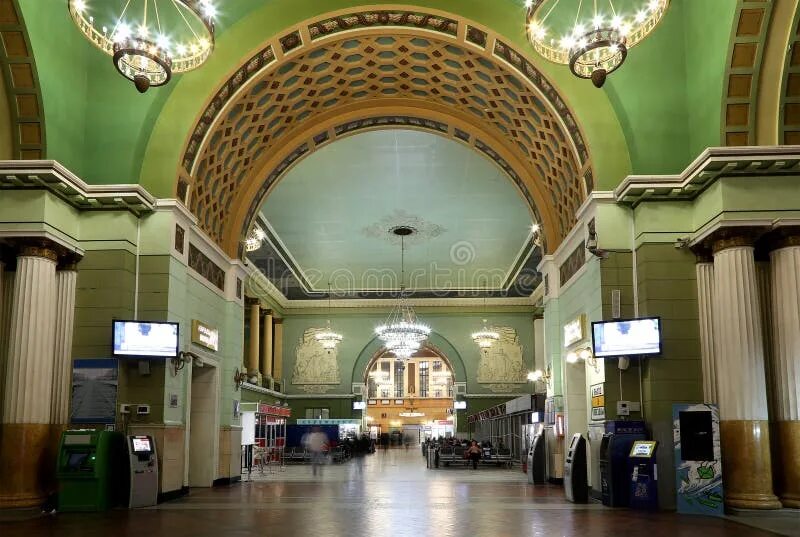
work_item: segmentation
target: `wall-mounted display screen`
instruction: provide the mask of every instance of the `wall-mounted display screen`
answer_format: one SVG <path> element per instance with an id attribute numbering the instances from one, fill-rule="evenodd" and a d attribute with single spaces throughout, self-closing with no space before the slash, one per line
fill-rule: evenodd
<path id="1" fill-rule="evenodd" d="M 662 353 L 661 323 L 659 317 L 628 320 L 620 320 L 597 322 L 592 323 L 593 352 L 596 357 L 613 357 L 657 355 Z"/>
<path id="2" fill-rule="evenodd" d="M 630 452 L 629 457 L 648 458 L 652 458 L 657 444 L 657 442 L 653 441 L 635 441 L 632 447 Z"/>
<path id="3" fill-rule="evenodd" d="M 362 410 L 366 409 L 367 405 L 367 403 L 363 401 L 354 401 L 353 404 L 353 410 Z"/>
<path id="4" fill-rule="evenodd" d="M 454 409 L 459 410 L 465 410 L 467 407 L 467 402 L 465 401 L 455 401 L 454 404 Z"/>
<path id="5" fill-rule="evenodd" d="M 120 356 L 160 357 L 170 358 L 178 355 L 179 328 L 178 323 L 162 322 L 127 321 L 113 321 L 113 355 Z"/>
<path id="6" fill-rule="evenodd" d="M 152 452 L 150 439 L 146 437 L 131 437 L 132 447 L 133 451 L 138 453 L 145 452 Z"/>

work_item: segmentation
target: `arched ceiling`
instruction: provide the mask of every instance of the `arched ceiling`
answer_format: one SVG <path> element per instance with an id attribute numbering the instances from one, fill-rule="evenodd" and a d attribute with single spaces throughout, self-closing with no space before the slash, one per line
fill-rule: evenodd
<path id="1" fill-rule="evenodd" d="M 465 24 L 460 25 L 455 19 L 404 10 L 376 10 L 312 21 L 279 37 L 278 46 L 269 45 L 260 50 L 230 77 L 204 111 L 186 147 L 178 193 L 198 217 L 202 227 L 231 253 L 237 249 L 258 206 L 285 169 L 304 154 L 327 141 L 349 123 L 372 119 L 376 113 L 366 114 L 363 106 L 380 108 L 379 116 L 403 116 L 402 110 L 410 109 L 423 119 L 431 119 L 435 109 L 446 110 L 459 126 L 443 124 L 450 135 L 467 141 L 473 128 L 485 132 L 486 138 L 474 140 L 489 153 L 510 155 L 512 175 L 555 247 L 571 228 L 576 210 L 593 186 L 588 150 L 576 120 L 558 92 L 537 69 L 500 40 L 490 41 L 485 30 Z M 330 118 L 336 121 L 325 130 L 319 125 Z"/>
<path id="2" fill-rule="evenodd" d="M 375 298 L 397 290 L 403 280 L 415 297 L 476 296 L 476 292 L 509 296 L 528 296 L 540 281 L 535 268 L 541 258 L 535 247 L 530 209 L 502 168 L 469 146 L 423 130 L 395 129 L 360 132 L 325 146 L 292 168 L 260 208 L 259 225 L 269 236 L 260 249 L 247 256 L 288 299 L 314 299 L 327 292 L 328 283 L 339 297 Z M 401 240 L 389 230 L 405 224 L 418 231 L 405 241 L 405 276 L 401 275 L 400 256 Z"/>

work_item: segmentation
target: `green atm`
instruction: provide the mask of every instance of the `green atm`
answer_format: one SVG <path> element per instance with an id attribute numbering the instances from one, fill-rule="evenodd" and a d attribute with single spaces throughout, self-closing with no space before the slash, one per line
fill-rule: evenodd
<path id="1" fill-rule="evenodd" d="M 61 438 L 57 463 L 57 475 L 59 483 L 58 510 L 62 512 L 79 511 L 102 511 L 118 505 L 124 501 L 123 495 L 128 486 L 124 481 L 126 477 L 125 458 L 125 438 L 121 433 L 104 430 L 68 430 L 63 433 Z"/>

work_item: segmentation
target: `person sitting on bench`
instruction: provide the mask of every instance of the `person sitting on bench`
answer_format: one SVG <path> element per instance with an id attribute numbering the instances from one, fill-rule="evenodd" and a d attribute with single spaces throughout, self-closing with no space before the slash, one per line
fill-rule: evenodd
<path id="1" fill-rule="evenodd" d="M 477 469 L 478 463 L 481 457 L 481 449 L 478 445 L 476 441 L 473 440 L 470 446 L 467 451 L 468 458 L 472 461 L 473 469 Z"/>

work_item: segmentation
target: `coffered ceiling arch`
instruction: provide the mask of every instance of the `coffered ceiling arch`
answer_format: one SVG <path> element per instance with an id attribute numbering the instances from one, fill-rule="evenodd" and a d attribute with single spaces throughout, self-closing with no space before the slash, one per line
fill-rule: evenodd
<path id="1" fill-rule="evenodd" d="M 594 185 L 587 146 L 574 116 L 554 86 L 533 65 L 499 38 L 490 39 L 488 31 L 444 16 L 394 9 L 385 9 L 321 19 L 302 24 L 260 50 L 229 78 L 206 108 L 186 145 L 177 192 L 197 215 L 204 230 L 234 254 L 234 242 L 241 242 L 241 224 L 254 216 L 251 209 L 242 217 L 241 202 L 255 209 L 260 201 L 252 196 L 255 184 L 265 196 L 269 189 L 260 188 L 270 179 L 261 175 L 275 159 L 274 152 L 286 149 L 289 137 L 303 137 L 313 145 L 326 140 L 318 128 L 319 120 L 331 111 L 367 105 L 378 98 L 389 103 L 381 116 L 398 115 L 391 105 L 416 108 L 424 120 L 433 107 L 451 111 L 453 115 L 474 125 L 483 125 L 489 141 L 481 144 L 502 147 L 523 164 L 521 187 L 536 182 L 540 188 L 530 189 L 535 206 L 553 206 L 554 220 L 543 214 L 542 223 L 558 239 L 571 229 L 575 212 Z M 295 155 L 278 166 L 285 168 L 302 155 Z M 347 121 L 366 118 L 341 116 Z M 309 152 L 308 145 L 298 151 Z"/>

